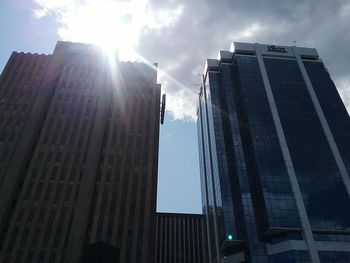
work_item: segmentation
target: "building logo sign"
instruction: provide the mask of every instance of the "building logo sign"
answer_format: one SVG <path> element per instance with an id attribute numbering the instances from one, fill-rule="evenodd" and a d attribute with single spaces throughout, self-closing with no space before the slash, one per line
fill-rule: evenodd
<path id="1" fill-rule="evenodd" d="M 267 51 L 271 52 L 286 53 L 287 53 L 286 49 L 283 47 L 278 47 L 274 45 L 270 45 L 270 47 L 269 45 Z"/>

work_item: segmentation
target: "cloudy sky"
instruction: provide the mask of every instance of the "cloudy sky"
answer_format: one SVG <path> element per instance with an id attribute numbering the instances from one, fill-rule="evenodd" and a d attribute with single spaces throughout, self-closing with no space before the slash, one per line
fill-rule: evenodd
<path id="1" fill-rule="evenodd" d="M 106 46 L 115 45 L 120 46 L 122 59 L 141 59 L 159 63 L 159 82 L 168 97 L 166 122 L 161 131 L 158 201 L 158 210 L 180 212 L 200 212 L 200 197 L 195 116 L 196 102 L 196 94 L 206 58 L 216 58 L 219 49 L 229 49 L 231 41 L 252 42 L 285 45 L 292 45 L 295 41 L 297 46 L 317 47 L 348 109 L 350 109 L 350 0 L 292 0 L 286 1 L 276 0 L 218 0 L 214 1 L 196 0 L 179 1 L 175 0 L 134 0 L 130 1 L 94 0 L 0 0 L 0 69 L 2 70 L 12 50 L 42 53 L 52 53 L 56 40 L 64 40 L 89 42 Z"/>

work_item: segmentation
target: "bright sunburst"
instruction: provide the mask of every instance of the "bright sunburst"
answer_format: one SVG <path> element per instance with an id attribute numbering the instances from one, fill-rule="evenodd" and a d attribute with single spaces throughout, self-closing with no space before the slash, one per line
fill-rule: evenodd
<path id="1" fill-rule="evenodd" d="M 35 16 L 38 18 L 45 16 L 50 13 L 54 15 L 58 18 L 60 25 L 58 31 L 59 36 L 64 40 L 96 44 L 100 46 L 109 53 L 114 54 L 117 49 L 121 60 L 132 60 L 136 59 L 135 49 L 137 46 L 143 29 L 149 29 L 158 30 L 164 27 L 173 25 L 182 12 L 182 6 L 169 10 L 160 9 L 152 10 L 149 6 L 148 0 L 71 0 L 33 0 L 38 4 L 40 8 L 35 10 Z"/>
<path id="2" fill-rule="evenodd" d="M 62 18 L 65 26 L 59 30 L 59 35 L 68 40 L 96 44 L 112 55 L 117 48 L 120 58 L 130 60 L 134 59 L 134 49 L 138 41 L 141 29 L 143 25 L 143 14 L 145 2 L 138 1 L 138 3 L 132 2 L 100 1 L 89 1 L 82 5 L 67 10 Z"/>

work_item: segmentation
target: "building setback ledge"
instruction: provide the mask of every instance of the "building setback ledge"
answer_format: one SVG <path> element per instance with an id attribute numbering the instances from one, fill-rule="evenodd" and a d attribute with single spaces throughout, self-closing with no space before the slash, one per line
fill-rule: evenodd
<path id="1" fill-rule="evenodd" d="M 335 251 L 350 252 L 350 242 L 343 242 L 325 241 L 316 241 L 316 247 L 318 251 Z"/>
<path id="2" fill-rule="evenodd" d="M 276 244 L 266 244 L 267 251 L 268 255 L 272 255 L 288 251 L 293 250 L 308 250 L 305 241 L 301 240 L 287 240 L 289 241 L 284 241 L 280 243 Z"/>

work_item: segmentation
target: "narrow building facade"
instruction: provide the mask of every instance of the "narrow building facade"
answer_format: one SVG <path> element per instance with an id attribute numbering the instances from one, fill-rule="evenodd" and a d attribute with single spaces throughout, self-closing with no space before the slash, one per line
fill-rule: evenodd
<path id="1" fill-rule="evenodd" d="M 206 229 L 204 216 L 200 214 L 190 214 L 168 213 L 161 213 L 157 212 L 156 231 L 156 263 L 208 263 L 207 245 L 207 241 L 205 233 Z"/>

